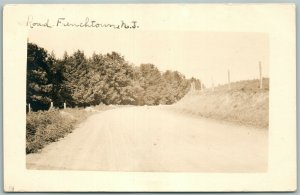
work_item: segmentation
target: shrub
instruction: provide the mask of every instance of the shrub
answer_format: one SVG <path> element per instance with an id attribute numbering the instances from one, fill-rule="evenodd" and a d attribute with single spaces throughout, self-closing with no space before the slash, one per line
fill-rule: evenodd
<path id="1" fill-rule="evenodd" d="M 27 114 L 26 123 L 26 153 L 32 153 L 36 152 L 41 149 L 47 144 L 51 142 L 54 142 L 65 136 L 66 134 L 71 132 L 76 122 L 76 118 L 67 118 L 63 117 L 57 109 L 51 109 L 53 110 L 45 111 L 32 112 Z"/>
<path id="2" fill-rule="evenodd" d="M 26 119 L 26 154 L 38 152 L 41 149 L 46 145 L 52 142 L 55 142 L 62 138 L 67 134 L 71 132 L 75 127 L 75 125 L 85 120 L 89 116 L 95 113 L 112 109 L 113 109 L 117 106 L 108 106 L 103 104 L 92 108 L 90 110 L 81 108 L 68 108 L 60 111 L 59 109 L 52 109 L 48 111 L 40 111 L 28 113 Z"/>

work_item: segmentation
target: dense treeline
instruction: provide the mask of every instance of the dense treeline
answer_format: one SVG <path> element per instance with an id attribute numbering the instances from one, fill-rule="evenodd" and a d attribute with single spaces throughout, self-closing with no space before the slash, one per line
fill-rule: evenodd
<path id="1" fill-rule="evenodd" d="M 195 82 L 197 87 L 201 85 L 200 81 L 194 78 L 188 79 L 183 75 L 177 71 L 171 71 L 161 72 L 152 64 L 143 64 L 136 66 L 130 64 L 119 54 L 114 52 L 103 55 L 94 53 L 92 57 L 88 58 L 84 55 L 84 52 L 79 50 L 70 55 L 65 53 L 62 59 L 56 58 L 54 54 L 50 54 L 44 49 L 32 43 L 28 43 L 27 56 L 27 103 L 30 103 L 33 110 L 41 110 L 48 109 L 52 100 L 55 107 L 62 107 L 64 102 L 69 106 L 73 107 L 77 106 L 82 107 L 101 104 L 114 104 L 147 105 L 171 104 L 179 100 L 188 92 L 191 82 Z"/>

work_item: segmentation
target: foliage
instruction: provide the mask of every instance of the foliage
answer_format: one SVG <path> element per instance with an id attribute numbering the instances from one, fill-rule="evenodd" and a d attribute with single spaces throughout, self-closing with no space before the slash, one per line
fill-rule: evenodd
<path id="1" fill-rule="evenodd" d="M 51 81 L 51 72 L 50 67 L 52 63 L 51 59 L 48 54 L 47 51 L 41 48 L 34 44 L 28 44 L 27 57 L 27 86 L 26 84 L 27 92 L 27 97 L 26 95 L 27 102 L 31 104 L 34 109 L 38 110 L 42 109 L 46 109 L 51 100 L 51 92 L 53 89 L 53 85 Z"/>
<path id="2" fill-rule="evenodd" d="M 27 115 L 26 122 L 26 153 L 31 153 L 36 152 L 48 143 L 56 141 L 60 138 L 64 137 L 65 134 L 71 132 L 74 123 L 74 119 L 67 118 L 63 118 L 60 114 L 58 110 L 52 110 L 48 111 L 44 111 L 32 112 Z"/>
<path id="3" fill-rule="evenodd" d="M 94 53 L 92 57 L 87 58 L 83 51 L 78 50 L 71 55 L 65 54 L 62 59 L 57 59 L 54 54 L 50 54 L 42 48 L 32 43 L 28 43 L 27 76 L 27 103 L 30 103 L 33 110 L 45 110 L 49 108 L 51 100 L 55 107 L 63 107 L 64 102 L 70 107 L 83 107 L 97 105 L 101 103 L 105 104 L 128 105 L 147 105 L 172 104 L 179 100 L 188 92 L 191 82 L 195 82 L 196 86 L 201 85 L 199 80 L 193 78 L 188 80 L 180 73 L 176 71 L 172 71 L 160 72 L 156 66 L 152 64 L 143 64 L 136 66 L 128 63 L 123 56 L 115 52 L 105 54 L 98 54 Z"/>
<path id="4" fill-rule="evenodd" d="M 52 109 L 48 111 L 40 111 L 28 113 L 26 119 L 26 153 L 34 153 L 41 149 L 49 143 L 58 141 L 59 139 L 64 137 L 66 134 L 70 133 L 74 129 L 75 125 L 86 119 L 92 113 L 88 112 L 83 109 L 78 109 L 72 108 L 74 109 L 67 109 L 61 112 L 57 109 Z M 105 110 L 110 108 L 102 107 L 97 110 Z"/>
<path id="5" fill-rule="evenodd" d="M 26 121 L 26 153 L 33 153 L 37 152 L 49 143 L 57 141 L 65 136 L 69 133 L 74 129 L 76 125 L 85 120 L 86 118 L 94 113 L 112 109 L 116 106 L 109 106 L 102 104 L 95 106 L 89 109 L 75 108 L 68 108 L 61 111 L 57 109 L 52 109 L 48 111 L 43 111 L 31 112 L 27 114 Z"/>

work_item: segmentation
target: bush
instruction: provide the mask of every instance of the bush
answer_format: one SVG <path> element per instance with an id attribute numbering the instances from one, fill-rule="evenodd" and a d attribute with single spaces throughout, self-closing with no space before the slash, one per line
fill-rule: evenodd
<path id="1" fill-rule="evenodd" d="M 27 114 L 26 123 L 26 153 L 32 153 L 36 152 L 41 149 L 47 144 L 51 142 L 54 142 L 65 136 L 66 134 L 71 132 L 74 127 L 74 124 L 78 121 L 74 118 L 69 118 L 63 117 L 57 109 L 53 109 L 49 111 L 44 111 L 32 112 Z"/>
<path id="2" fill-rule="evenodd" d="M 52 109 L 48 111 L 40 111 L 28 113 L 26 119 L 26 154 L 38 152 L 41 149 L 46 145 L 52 142 L 55 142 L 62 138 L 67 134 L 72 132 L 75 127 L 75 125 L 85 120 L 89 116 L 94 113 L 111 109 L 116 108 L 113 106 L 100 105 L 96 106 L 93 112 L 80 108 L 68 108 L 60 111 L 59 109 Z"/>

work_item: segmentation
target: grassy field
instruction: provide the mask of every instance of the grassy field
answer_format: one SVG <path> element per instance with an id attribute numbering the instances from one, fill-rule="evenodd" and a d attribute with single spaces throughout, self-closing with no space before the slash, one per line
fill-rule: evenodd
<path id="1" fill-rule="evenodd" d="M 173 109 L 204 117 L 228 121 L 240 124 L 264 128 L 268 128 L 269 124 L 269 79 L 263 79 L 263 89 L 259 89 L 259 80 L 247 80 L 234 83 L 231 84 L 231 89 L 226 85 L 215 87 L 214 90 L 208 89 L 188 94 L 180 101 L 173 106 Z"/>
<path id="2" fill-rule="evenodd" d="M 68 108 L 64 110 L 54 109 L 47 111 L 41 111 L 28 113 L 26 119 L 26 153 L 33 153 L 37 152 L 41 149 L 46 145 L 52 142 L 55 142 L 62 138 L 72 131 L 76 126 L 78 124 L 83 121 L 89 116 L 95 113 L 115 108 L 115 106 L 99 105 L 98 106 L 85 108 L 86 109 L 80 108 Z"/>

